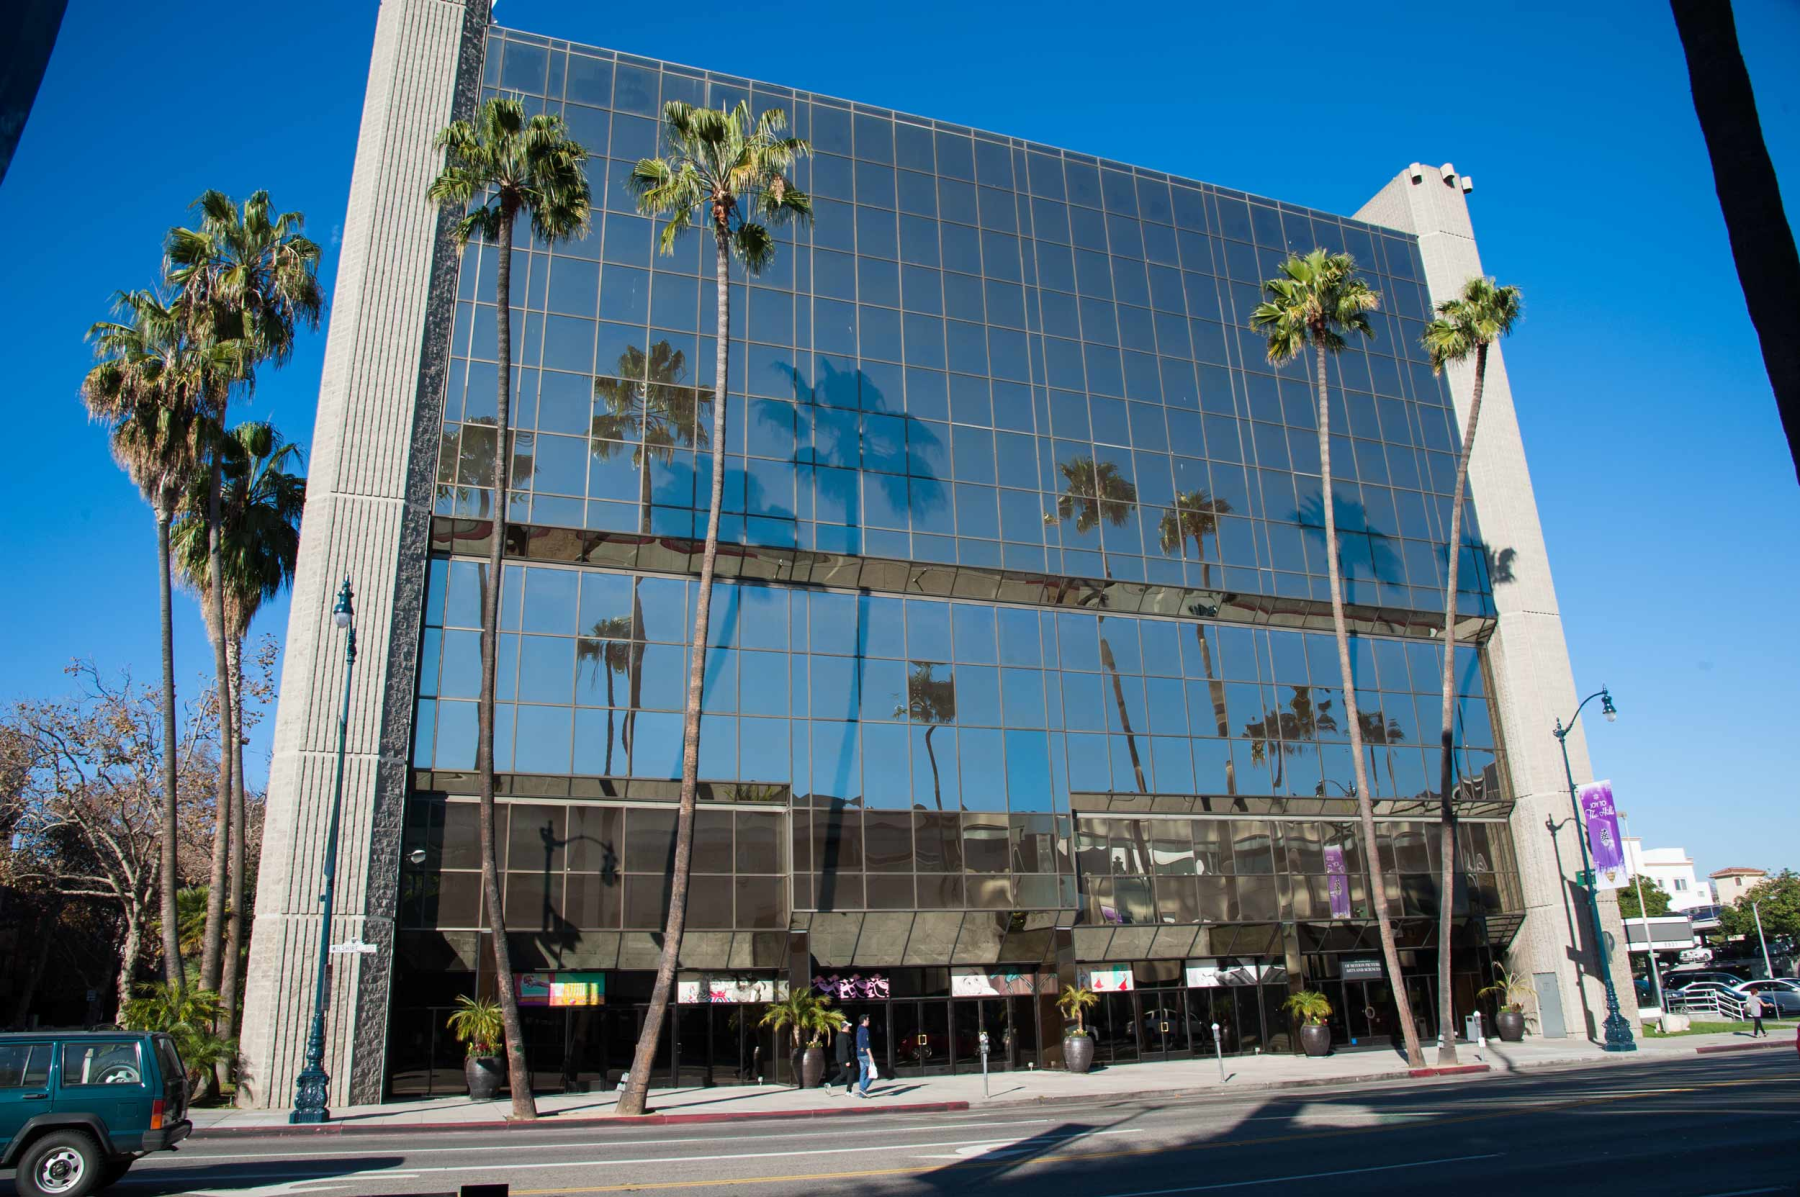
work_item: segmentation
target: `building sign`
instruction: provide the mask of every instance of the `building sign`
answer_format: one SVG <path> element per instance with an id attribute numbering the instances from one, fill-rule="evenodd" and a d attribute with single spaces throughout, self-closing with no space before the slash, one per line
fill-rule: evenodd
<path id="1" fill-rule="evenodd" d="M 952 997 L 1031 996 L 1037 993 L 1038 975 L 1034 972 L 1009 971 L 1003 972 L 991 972 L 977 968 L 953 968 L 951 978 Z"/>
<path id="2" fill-rule="evenodd" d="M 1578 803 L 1588 840 L 1596 887 L 1600 889 L 1620 889 L 1628 882 L 1620 831 L 1610 781 L 1595 781 L 1578 788 Z"/>
<path id="3" fill-rule="evenodd" d="M 1328 879 L 1330 913 L 1333 918 L 1348 918 L 1351 914 L 1350 895 L 1342 845 L 1331 845 L 1324 848 L 1324 857 Z"/>
<path id="4" fill-rule="evenodd" d="M 558 1007 L 600 1006 L 604 1004 L 604 971 L 560 971 L 515 974 L 515 992 L 519 1006 Z"/>
<path id="5" fill-rule="evenodd" d="M 1382 961 L 1378 958 L 1342 958 L 1340 962 L 1340 975 L 1343 980 L 1383 980 L 1385 975 Z"/>
<path id="6" fill-rule="evenodd" d="M 763 1004 L 777 1001 L 786 996 L 786 986 L 775 978 L 743 976 L 728 974 L 699 974 L 677 981 L 677 1004 Z"/>
<path id="7" fill-rule="evenodd" d="M 812 980 L 813 989 L 841 1002 L 888 999 L 890 992 L 890 984 L 888 976 L 881 974 L 841 974 L 817 975 Z"/>
<path id="8" fill-rule="evenodd" d="M 1077 983 L 1096 992 L 1126 992 L 1134 989 L 1133 974 L 1130 965 L 1101 965 L 1079 970 Z"/>

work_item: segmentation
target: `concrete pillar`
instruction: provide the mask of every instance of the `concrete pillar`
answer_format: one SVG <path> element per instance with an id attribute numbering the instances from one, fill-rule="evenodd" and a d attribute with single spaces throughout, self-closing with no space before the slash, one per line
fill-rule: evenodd
<path id="1" fill-rule="evenodd" d="M 1584 894 L 1573 882 L 1581 858 L 1573 824 L 1562 828 L 1553 843 L 1545 818 L 1566 819 L 1573 813 L 1554 729 L 1603 678 L 1573 678 L 1545 544 L 1501 346 L 1494 346 L 1488 358 L 1481 416 L 1470 466 L 1470 489 L 1483 538 L 1493 552 L 1510 557 L 1508 580 L 1493 583 L 1498 626 L 1484 649 L 1491 688 L 1490 707 L 1503 743 L 1515 807 L 1510 821 L 1521 872 L 1527 917 L 1508 954 L 1513 972 L 1556 974 L 1567 1027 L 1599 1038 L 1606 1007 Z M 1361 219 L 1418 236 L 1432 305 L 1457 296 L 1466 280 L 1483 272 L 1460 177 L 1427 164 L 1417 180 L 1405 170 L 1355 213 Z M 1622 923 L 1612 894 L 1602 892 L 1602 924 L 1613 939 L 1612 972 L 1622 1012 L 1637 1030 L 1637 1011 Z M 1591 704 L 1568 739 L 1570 765 L 1578 783 L 1593 778 L 1584 735 L 1588 720 L 1599 718 L 1598 704 Z M 1447 370 L 1460 428 L 1466 420 L 1473 380 L 1473 363 Z"/>
<path id="2" fill-rule="evenodd" d="M 276 724 L 241 1039 L 240 1106 L 279 1107 L 291 1103 L 311 1020 L 325 839 L 334 787 L 337 722 L 344 678 L 344 636 L 329 619 L 336 588 L 347 574 L 355 587 L 359 656 L 352 684 L 332 941 L 359 940 L 379 946 L 377 953 L 333 958 L 325 1058 L 332 1105 L 380 1100 L 385 1060 L 401 821 L 412 737 L 411 712 L 442 392 L 457 261 L 448 218 L 425 195 L 443 162 L 433 137 L 451 119 L 474 111 L 488 6 L 477 0 L 382 0 L 333 296 Z"/>

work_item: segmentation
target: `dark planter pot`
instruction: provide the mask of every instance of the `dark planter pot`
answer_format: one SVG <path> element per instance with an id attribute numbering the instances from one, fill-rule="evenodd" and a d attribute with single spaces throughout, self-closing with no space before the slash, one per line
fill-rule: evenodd
<path id="1" fill-rule="evenodd" d="M 1088 1035 L 1074 1035 L 1065 1037 L 1063 1044 L 1065 1062 L 1068 1072 L 1080 1074 L 1088 1073 L 1092 1065 L 1095 1050 L 1093 1038 Z"/>
<path id="2" fill-rule="evenodd" d="M 800 1081 L 800 1087 L 804 1089 L 819 1088 L 825 1071 L 825 1054 L 821 1047 L 809 1047 L 797 1054 L 798 1065 L 796 1071 Z"/>
<path id="3" fill-rule="evenodd" d="M 471 1101 L 486 1101 L 494 1099 L 505 1077 L 502 1061 L 499 1057 L 467 1057 L 465 1061 L 465 1076 Z"/>
<path id="4" fill-rule="evenodd" d="M 1301 1027 L 1300 1038 L 1305 1055 L 1314 1058 L 1327 1056 L 1330 1052 L 1332 1044 L 1331 1031 L 1329 1025 L 1309 1024 Z"/>
<path id="5" fill-rule="evenodd" d="M 1521 1042 L 1525 1031 L 1525 1019 L 1522 1011 L 1511 1009 L 1501 1009 L 1495 1019 L 1495 1026 L 1502 1041 L 1512 1043 Z"/>

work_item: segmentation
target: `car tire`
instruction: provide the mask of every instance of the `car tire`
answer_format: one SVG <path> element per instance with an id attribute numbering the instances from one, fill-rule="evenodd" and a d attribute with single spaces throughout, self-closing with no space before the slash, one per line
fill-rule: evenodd
<path id="1" fill-rule="evenodd" d="M 87 1197 L 106 1183 L 107 1164 L 95 1139 L 82 1131 L 66 1130 L 50 1133 L 34 1142 L 19 1159 L 14 1184 L 21 1197 Z"/>

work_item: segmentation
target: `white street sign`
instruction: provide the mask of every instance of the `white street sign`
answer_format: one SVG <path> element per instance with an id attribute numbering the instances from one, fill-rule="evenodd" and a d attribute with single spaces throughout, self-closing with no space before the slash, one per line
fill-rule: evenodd
<path id="1" fill-rule="evenodd" d="M 356 941 L 351 941 L 343 943 L 330 945 L 329 952 L 333 954 L 368 954 L 375 953 L 378 949 L 377 945 Z"/>

